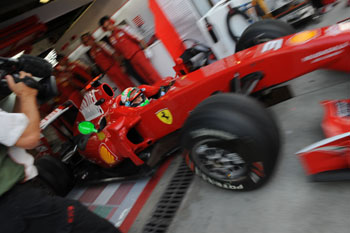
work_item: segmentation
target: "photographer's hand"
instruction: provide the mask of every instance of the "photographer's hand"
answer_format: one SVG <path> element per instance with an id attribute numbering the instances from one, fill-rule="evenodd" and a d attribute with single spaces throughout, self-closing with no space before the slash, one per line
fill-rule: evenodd
<path id="1" fill-rule="evenodd" d="M 9 87 L 17 96 L 16 100 L 15 109 L 16 112 L 24 113 L 27 117 L 29 119 L 29 123 L 27 127 L 21 136 L 18 140 L 15 145 L 19 147 L 27 149 L 31 149 L 35 147 L 38 143 L 40 139 L 40 118 L 37 104 L 36 103 L 36 96 L 38 92 L 36 89 L 31 88 L 27 86 L 22 82 L 15 83 L 13 77 L 8 74 L 6 77 Z M 31 77 L 31 74 L 20 71 L 20 78 Z"/>
<path id="2" fill-rule="evenodd" d="M 22 82 L 20 82 L 16 83 L 13 78 L 12 76 L 8 75 L 4 78 L 6 78 L 10 89 L 11 90 L 15 93 L 17 97 L 33 97 L 35 98 L 38 92 L 37 90 L 29 87 L 25 84 Z M 33 76 L 29 73 L 25 73 L 27 72 L 20 71 L 20 75 L 19 78 L 22 79 L 25 77 L 31 77 Z"/>

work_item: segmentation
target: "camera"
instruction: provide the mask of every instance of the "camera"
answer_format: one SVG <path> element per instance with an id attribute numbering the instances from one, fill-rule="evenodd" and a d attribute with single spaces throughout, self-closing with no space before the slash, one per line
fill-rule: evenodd
<path id="1" fill-rule="evenodd" d="M 8 86 L 5 76 L 9 74 L 13 76 L 15 82 L 22 82 L 28 86 L 34 88 L 38 90 L 38 94 L 37 99 L 42 103 L 57 95 L 58 93 L 56 85 L 55 77 L 51 75 L 53 69 L 51 64 L 47 61 L 41 58 L 33 56 L 27 55 L 23 55 L 17 59 L 0 57 L 0 100 L 12 93 Z M 22 79 L 19 78 L 19 71 L 24 71 L 28 73 L 31 73 L 34 78 L 26 77 Z"/>

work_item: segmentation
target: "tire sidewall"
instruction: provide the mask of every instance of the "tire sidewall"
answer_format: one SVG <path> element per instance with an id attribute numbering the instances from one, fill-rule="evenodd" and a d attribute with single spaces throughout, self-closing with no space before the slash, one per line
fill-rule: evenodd
<path id="1" fill-rule="evenodd" d="M 263 136 L 268 144 L 273 145 L 274 154 L 278 154 L 280 147 L 280 135 L 278 126 L 274 117 L 270 111 L 262 106 L 259 102 L 250 97 L 238 94 L 232 93 L 222 93 L 215 95 L 208 98 L 199 104 L 192 113 L 194 115 L 200 115 L 209 109 L 210 111 L 219 112 L 224 108 L 230 111 L 234 111 L 244 116 L 251 123 L 249 123 L 263 132 Z M 190 117 L 186 123 L 184 128 L 189 127 L 186 125 L 193 124 L 194 120 Z"/>
<path id="2" fill-rule="evenodd" d="M 278 125 L 275 118 L 271 112 L 267 109 L 260 103 L 254 99 L 248 96 L 244 96 L 240 94 L 232 93 L 221 93 L 210 97 L 206 99 L 196 106 L 195 110 L 192 112 L 195 113 L 209 108 L 212 109 L 219 109 L 224 107 L 228 107 L 234 111 L 238 111 L 243 114 L 247 117 L 251 118 L 252 123 L 256 123 L 259 127 L 266 128 L 266 131 L 273 133 L 275 136 L 274 140 L 276 140 L 279 135 L 279 130 Z"/>

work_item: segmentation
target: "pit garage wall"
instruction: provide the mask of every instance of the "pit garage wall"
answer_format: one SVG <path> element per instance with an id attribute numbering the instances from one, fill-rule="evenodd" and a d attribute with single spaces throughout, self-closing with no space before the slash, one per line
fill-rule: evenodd
<path id="1" fill-rule="evenodd" d="M 207 12 L 208 12 L 211 7 L 212 7 L 210 3 L 208 2 L 210 1 L 202 0 L 192 0 L 193 3 L 200 15 L 202 16 Z"/>
<path id="2" fill-rule="evenodd" d="M 182 40 L 187 39 L 194 39 L 205 44 L 204 38 L 196 24 L 200 17 L 199 13 L 192 3 L 192 0 L 156 0 L 156 1 L 169 20 L 175 28 Z M 117 24 L 124 20 L 130 26 L 139 33 L 144 40 L 147 41 L 154 35 L 154 23 L 155 25 L 153 14 L 150 9 L 148 0 L 130 0 L 118 11 L 111 17 L 115 19 Z M 147 51 L 149 52 L 151 61 L 162 77 L 170 76 L 174 76 L 175 73 L 172 67 L 175 65 L 173 60 L 163 44 L 159 40 L 148 47 Z"/>
<path id="3" fill-rule="evenodd" d="M 176 29 L 182 39 L 186 39 L 190 38 L 205 42 L 201 33 L 196 24 L 196 22 L 201 18 L 195 6 L 193 5 L 192 0 L 156 0 L 156 1 L 170 21 Z M 132 27 L 140 33 L 147 42 L 154 33 L 154 18 L 152 13 L 149 7 L 149 0 L 130 0 L 123 5 L 123 7 L 114 14 L 113 14 L 112 18 L 115 19 L 117 24 L 124 20 Z M 142 20 L 142 25 L 138 24 Z"/>
<path id="4" fill-rule="evenodd" d="M 4 28 L 22 20 L 32 16 L 36 15 L 41 23 L 46 23 L 50 21 L 82 6 L 90 3 L 94 1 L 92 0 L 56 0 L 49 3 L 20 15 L 12 18 L 3 22 L 0 22 L 0 28 Z M 14 0 L 15 2 L 19 2 L 23 0 Z"/>
<path id="5" fill-rule="evenodd" d="M 88 30 L 93 32 L 94 37 L 98 40 L 102 39 L 106 34 L 98 26 L 98 22 L 99 18 L 105 15 L 109 15 L 119 23 L 123 20 L 139 34 L 143 38 L 148 41 L 154 33 L 154 19 L 153 14 L 149 8 L 149 0 L 143 0 L 115 1 L 100 0 L 95 2 L 93 6 L 76 23 L 60 40 L 56 47 L 58 53 L 65 42 L 69 41 L 70 45 L 63 53 L 70 54 L 69 58 L 73 60 L 78 59 L 85 63 L 89 64 L 89 60 L 85 54 L 89 49 L 81 45 L 79 38 L 74 41 L 70 41 L 70 37 L 75 34 L 81 34 L 87 30 L 79 30 L 75 28 L 87 28 L 85 24 L 90 24 L 94 29 Z M 196 23 L 200 19 L 200 15 L 191 0 L 156 0 L 159 5 L 182 39 L 194 39 L 205 44 L 205 40 Z M 176 75 L 173 69 L 174 62 L 163 44 L 158 40 L 147 48 L 147 51 L 150 56 L 149 58 L 162 77 L 172 76 Z M 108 11 L 100 5 L 102 1 L 108 3 Z M 118 4 L 112 6 L 110 2 L 118 2 Z"/>
<path id="6" fill-rule="evenodd" d="M 99 19 L 105 15 L 111 15 L 115 13 L 127 0 L 98 0 L 93 2 L 93 3 L 86 11 L 66 32 L 56 43 L 55 48 L 58 53 L 63 53 L 67 55 L 71 53 L 77 49 L 81 43 L 80 40 L 80 35 L 88 31 L 93 32 L 98 28 L 98 23 Z M 60 49 L 66 44 L 69 45 L 63 50 Z"/>
<path id="7" fill-rule="evenodd" d="M 126 2 L 121 9 L 116 12 L 112 17 L 118 25 L 121 21 L 125 20 L 127 24 L 140 34 L 142 38 L 146 41 L 148 41 L 154 33 L 154 20 L 152 12 L 148 9 L 148 0 L 131 0 Z"/>
<path id="8" fill-rule="evenodd" d="M 201 18 L 196 8 L 193 4 L 191 0 L 156 0 L 160 7 L 168 18 L 180 36 L 182 40 L 189 39 L 194 39 L 202 43 L 205 43 L 203 36 L 198 27 L 196 23 Z"/>

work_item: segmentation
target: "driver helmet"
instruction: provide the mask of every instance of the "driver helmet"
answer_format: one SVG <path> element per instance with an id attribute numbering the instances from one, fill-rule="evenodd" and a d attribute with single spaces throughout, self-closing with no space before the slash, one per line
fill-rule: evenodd
<path id="1" fill-rule="evenodd" d="M 130 107 L 135 107 L 144 106 L 150 103 L 150 102 L 146 96 L 144 94 L 141 89 L 140 89 L 136 87 L 128 87 L 130 88 L 126 88 L 121 94 L 121 101 L 123 105 Z"/>

